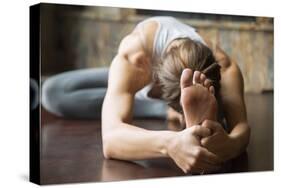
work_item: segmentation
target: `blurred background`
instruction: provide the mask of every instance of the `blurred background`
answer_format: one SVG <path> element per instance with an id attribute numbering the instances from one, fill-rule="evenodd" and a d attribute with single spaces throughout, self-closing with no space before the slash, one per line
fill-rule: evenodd
<path id="1" fill-rule="evenodd" d="M 119 44 L 122 38 L 126 35 L 135 27 L 137 23 L 149 17 L 160 15 L 173 16 L 185 23 L 191 25 L 208 37 L 212 41 L 220 41 L 221 46 L 231 57 L 237 61 L 244 77 L 245 89 L 246 93 L 259 93 L 267 91 L 273 91 L 273 69 L 274 65 L 273 60 L 273 18 L 263 17 L 237 16 L 210 14 L 176 12 L 151 10 L 131 9 L 90 6 L 80 6 L 49 4 L 42 4 L 41 13 L 41 31 L 42 45 L 41 54 L 42 76 L 43 80 L 50 76 L 64 71 L 92 67 L 104 67 L 109 66 L 116 53 Z"/>

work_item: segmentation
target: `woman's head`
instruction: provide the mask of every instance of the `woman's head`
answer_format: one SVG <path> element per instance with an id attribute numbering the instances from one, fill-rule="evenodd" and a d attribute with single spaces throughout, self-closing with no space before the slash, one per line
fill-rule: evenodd
<path id="1" fill-rule="evenodd" d="M 182 71 L 186 68 L 192 69 L 193 71 L 197 70 L 204 73 L 207 77 L 207 78 L 211 80 L 217 95 L 220 85 L 219 86 L 220 76 L 220 67 L 215 61 L 212 51 L 205 45 L 199 42 L 192 40 L 188 38 L 182 38 L 171 42 L 163 56 L 160 64 L 155 67 L 155 76 L 159 83 L 162 90 L 162 99 L 166 101 L 169 105 L 177 111 L 181 112 L 182 110 L 179 102 L 180 100 L 181 89 L 180 86 L 180 80 Z"/>

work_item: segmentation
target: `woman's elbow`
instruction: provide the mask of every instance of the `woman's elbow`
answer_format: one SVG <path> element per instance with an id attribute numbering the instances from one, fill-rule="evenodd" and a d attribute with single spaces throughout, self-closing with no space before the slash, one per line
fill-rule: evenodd
<path id="1" fill-rule="evenodd" d="M 103 155 L 105 159 L 109 159 L 112 158 L 111 154 L 111 150 L 109 145 L 107 144 L 105 144 L 104 140 L 103 143 Z"/>
<path id="2" fill-rule="evenodd" d="M 107 136 L 108 137 L 103 137 L 102 143 L 103 155 L 105 159 L 109 159 L 112 158 L 113 154 L 112 156 L 113 150 L 113 146 L 112 142 L 113 144 L 112 138 L 111 138 Z"/>
<path id="3" fill-rule="evenodd" d="M 116 135 L 116 131 L 112 130 L 110 130 L 110 133 L 106 132 L 103 132 L 102 135 L 102 146 L 104 158 L 109 159 L 114 158 L 115 155 L 113 155 L 117 152 L 116 149 L 117 149 L 116 144 L 117 143 L 116 139 L 117 139 Z"/>

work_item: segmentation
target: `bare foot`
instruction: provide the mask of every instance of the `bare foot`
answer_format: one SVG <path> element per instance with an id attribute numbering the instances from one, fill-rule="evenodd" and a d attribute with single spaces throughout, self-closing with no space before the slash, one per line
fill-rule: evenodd
<path id="1" fill-rule="evenodd" d="M 211 85 L 211 81 L 202 73 L 198 71 L 193 72 L 191 69 L 185 69 L 181 76 L 181 97 L 180 101 L 183 108 L 186 127 L 194 126 L 193 125 L 202 123 L 206 119 L 213 120 L 217 120 L 217 102 L 215 96 L 214 97 L 215 91 L 214 86 Z"/>

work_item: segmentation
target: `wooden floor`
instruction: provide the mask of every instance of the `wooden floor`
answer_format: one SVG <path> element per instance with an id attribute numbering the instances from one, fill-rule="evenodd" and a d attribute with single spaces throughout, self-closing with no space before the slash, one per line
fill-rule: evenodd
<path id="1" fill-rule="evenodd" d="M 42 107 L 41 152 L 41 184 L 47 184 L 70 183 L 79 182 L 114 181 L 136 179 L 178 176 L 185 176 L 170 159 L 157 159 L 132 162 L 128 162 L 116 160 L 108 160 L 104 159 L 102 153 L 101 130 L 101 122 L 98 120 L 68 120 L 56 117 L 48 113 Z M 260 95 L 250 94 L 246 96 L 246 101 L 249 123 L 252 129 L 251 140 L 247 151 L 236 159 L 226 165 L 226 167 L 220 173 L 263 171 L 273 170 L 273 93 L 268 93 Z M 158 130 L 167 129 L 167 123 L 163 120 L 139 120 L 134 123 L 148 129 Z"/>

